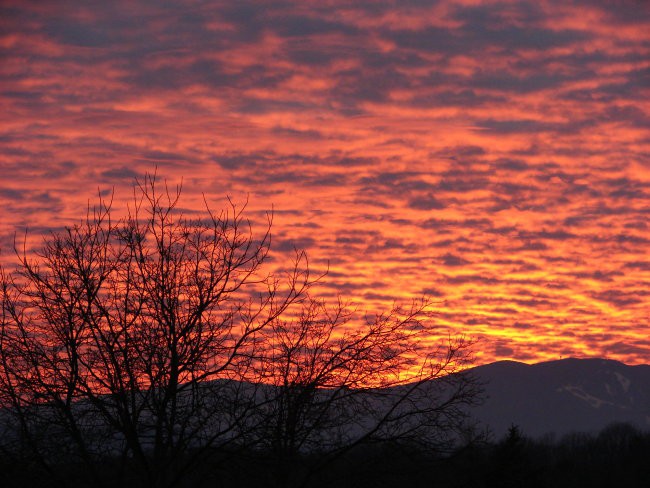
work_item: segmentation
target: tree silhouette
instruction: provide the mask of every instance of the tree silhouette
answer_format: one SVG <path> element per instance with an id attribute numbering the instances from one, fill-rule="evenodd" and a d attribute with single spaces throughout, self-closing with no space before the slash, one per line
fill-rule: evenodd
<path id="1" fill-rule="evenodd" d="M 260 275 L 260 267 L 268 253 L 270 241 L 270 220 L 263 236 L 255 240 L 248 223 L 234 205 L 217 215 L 207 207 L 202 220 L 190 220 L 177 211 L 180 190 L 159 192 L 154 178 L 148 176 L 135 189 L 133 204 L 127 217 L 114 222 L 110 203 L 102 202 L 81 223 L 49 237 L 35 259 L 22 251 L 17 274 L 2 273 L 2 326 L 0 348 L 2 401 L 11 406 L 26 438 L 42 460 L 52 462 L 57 454 L 75 454 L 95 468 L 103 455 L 121 459 L 120 469 L 143 474 L 146 486 L 169 486 L 199 458 L 195 451 L 236 442 L 254 403 L 254 389 L 243 383 L 251 364 L 256 335 L 304 293 L 310 282 L 302 254 L 298 254 L 287 283 L 282 288 L 276 280 Z M 64 444 L 46 452 L 43 438 L 61 439 Z M 101 476 L 94 469 L 95 483 L 101 483 Z"/>
<path id="2" fill-rule="evenodd" d="M 305 254 L 297 251 L 284 280 L 263 273 L 262 266 L 269 253 L 271 217 L 260 237 L 254 236 L 249 222 L 234 204 L 217 215 L 206 205 L 201 219 L 187 219 L 179 209 L 180 188 L 159 190 L 155 176 L 148 176 L 134 186 L 134 198 L 125 217 L 114 219 L 111 202 L 101 200 L 80 223 L 47 237 L 39 253 L 18 249 L 18 269 L 12 273 L 0 268 L 1 323 L 0 328 L 0 420 L 4 425 L 1 449 L 40 465 L 53 483 L 163 487 L 178 485 L 215 453 L 260 448 L 277 463 L 273 482 L 284 487 L 296 480 L 306 482 L 313 470 L 364 442 L 403 439 L 427 443 L 448 441 L 463 421 L 462 406 L 477 398 L 477 385 L 456 371 L 467 358 L 467 342 L 452 340 L 429 352 L 415 339 L 428 332 L 423 325 L 427 303 L 422 301 L 405 311 L 398 308 L 352 327 L 350 309 L 340 302 L 331 308 L 307 294 L 316 279 L 310 275 Z M 314 451 L 324 455 L 300 477 L 296 459 Z M 427 380 L 442 378 L 435 385 Z M 87 469 L 75 469 L 81 462 Z"/>
<path id="3" fill-rule="evenodd" d="M 269 396 L 260 411 L 264 430 L 260 436 L 273 464 L 273 482 L 277 487 L 305 486 L 313 475 L 356 447 L 373 443 L 403 442 L 440 450 L 451 446 L 468 427 L 465 407 L 479 400 L 480 387 L 474 379 L 459 372 L 468 360 L 469 342 L 457 339 L 442 343 L 432 350 L 423 345 L 425 337 L 432 331 L 423 325 L 429 303 L 425 300 L 415 301 L 408 310 L 397 306 L 387 313 L 365 318 L 363 323 L 353 322 L 354 312 L 342 302 L 329 307 L 323 301 L 308 299 L 303 307 L 301 315 L 292 319 L 276 318 L 267 330 L 261 375 L 275 387 L 266 391 Z"/>

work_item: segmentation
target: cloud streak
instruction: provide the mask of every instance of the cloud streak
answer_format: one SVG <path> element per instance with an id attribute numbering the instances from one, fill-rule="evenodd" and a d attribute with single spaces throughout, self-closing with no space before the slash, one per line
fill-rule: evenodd
<path id="1" fill-rule="evenodd" d="M 307 248 L 314 266 L 331 269 L 323 289 L 330 296 L 338 291 L 367 310 L 430 293 L 439 303 L 432 338 L 454 331 L 482 338 L 479 361 L 507 358 L 535 361 L 569 355 L 600 355 L 635 363 L 650 361 L 647 331 L 650 306 L 650 228 L 650 8 L 642 2 L 489 1 L 477 6 L 472 2 L 292 2 L 159 2 L 139 0 L 132 2 L 3 2 L 0 13 L 0 98 L 1 242 L 9 243 L 17 228 L 54 229 L 79 219 L 79 211 L 100 192 L 114 190 L 117 207 L 129 199 L 133 178 L 158 166 L 158 174 L 173 183 L 183 181 L 188 212 L 202 207 L 202 193 L 218 207 L 226 194 L 247 205 L 254 219 L 274 206 L 275 263 L 290 256 L 295 246 Z M 9 259 L 5 243 L 1 259 Z"/>

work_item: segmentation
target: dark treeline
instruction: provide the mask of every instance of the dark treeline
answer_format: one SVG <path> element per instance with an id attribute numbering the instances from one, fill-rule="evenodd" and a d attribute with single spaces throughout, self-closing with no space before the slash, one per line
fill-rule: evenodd
<path id="1" fill-rule="evenodd" d="M 597 434 L 574 433 L 557 439 L 551 436 L 535 440 L 527 437 L 515 426 L 500 440 L 462 448 L 450 454 L 431 453 L 420 447 L 397 442 L 365 445 L 347 453 L 321 470 L 316 469 L 320 461 L 318 454 L 302 456 L 293 463 L 295 471 L 286 482 L 278 483 L 276 458 L 267 451 L 247 449 L 217 452 L 187 474 L 178 486 L 197 487 L 260 487 L 264 486 L 347 487 L 369 488 L 401 486 L 418 487 L 541 487 L 650 487 L 650 432 L 644 432 L 626 424 L 613 424 Z M 17 452 L 2 452 L 0 460 L 0 486 L 13 487 L 42 486 L 92 486 L 92 477 L 81 464 L 62 464 L 45 467 Z M 129 478 L 136 487 L 141 481 L 134 470 L 130 477 L 113 469 L 122 463 L 106 458 L 103 470 L 104 481 L 119 480 L 119 487 Z"/>

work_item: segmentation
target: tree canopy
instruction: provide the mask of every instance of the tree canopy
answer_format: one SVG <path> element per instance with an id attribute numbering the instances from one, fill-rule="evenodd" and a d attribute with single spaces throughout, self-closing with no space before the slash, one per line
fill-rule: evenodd
<path id="1" fill-rule="evenodd" d="M 440 447 L 449 445 L 467 425 L 463 407 L 477 400 L 480 387 L 460 371 L 469 359 L 469 342 L 454 337 L 430 350 L 419 339 L 432 331 L 427 299 L 354 321 L 355 313 L 342 299 L 330 304 L 313 296 L 312 285 L 322 277 L 311 276 L 305 252 L 297 250 L 285 276 L 276 276 L 264 270 L 271 243 L 271 215 L 261 235 L 254 235 L 250 222 L 234 203 L 217 214 L 207 203 L 201 217 L 188 218 L 180 209 L 181 190 L 161 189 L 153 175 L 134 185 L 134 196 L 126 217 L 116 218 L 110 201 L 100 200 L 79 223 L 47 236 L 37 253 L 16 245 L 17 270 L 0 269 L 1 328 L 0 333 L 0 418 L 4 429 L 0 448 L 8 456 L 29 460 L 57 483 L 162 487 L 183 485 L 197 467 L 221 455 L 253 449 L 267 452 L 276 465 L 272 482 L 279 487 L 308 483 L 311 474 L 338 456 L 364 443 L 402 440 Z M 305 453 L 318 453 L 317 462 L 304 463 Z M 63 469 L 78 464 L 84 467 L 73 475 Z"/>

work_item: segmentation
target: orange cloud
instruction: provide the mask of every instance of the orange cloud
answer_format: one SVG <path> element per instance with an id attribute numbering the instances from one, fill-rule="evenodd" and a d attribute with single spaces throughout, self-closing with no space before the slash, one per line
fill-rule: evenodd
<path id="1" fill-rule="evenodd" d="M 535 361 L 573 355 L 605 356 L 633 363 L 650 362 L 650 344 L 646 331 L 650 306 L 650 229 L 647 224 L 650 201 L 650 43 L 650 9 L 635 2 L 609 6 L 607 2 L 438 2 L 433 7 L 370 1 L 354 7 L 336 1 L 326 3 L 224 2 L 202 6 L 180 0 L 162 5 L 139 2 L 102 2 L 74 11 L 60 2 L 4 2 L 1 15 L 0 170 L 0 243 L 3 261 L 10 261 L 14 233 L 28 226 L 35 246 L 41 233 L 76 221 L 99 192 L 115 191 L 116 209 L 129 200 L 133 178 L 158 166 L 158 174 L 173 183 L 183 181 L 186 212 L 201 210 L 204 195 L 218 207 L 227 195 L 247 204 L 252 220 L 264 222 L 264 211 L 274 208 L 274 262 L 281 265 L 295 246 L 307 249 L 315 269 L 330 271 L 320 290 L 327 296 L 340 293 L 366 310 L 383 309 L 426 293 L 436 300 L 432 340 L 453 331 L 479 338 L 479 362 L 508 358 Z"/>

